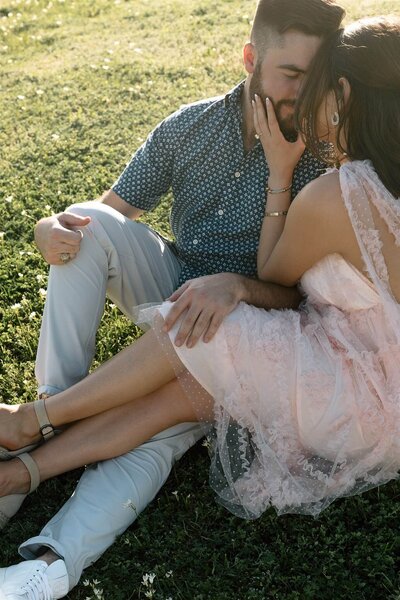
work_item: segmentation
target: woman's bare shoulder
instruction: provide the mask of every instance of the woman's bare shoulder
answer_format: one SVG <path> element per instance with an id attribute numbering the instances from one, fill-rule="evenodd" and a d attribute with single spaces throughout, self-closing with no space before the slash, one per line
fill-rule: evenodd
<path id="1" fill-rule="evenodd" d="M 338 170 L 332 170 L 307 184 L 300 192 L 295 199 L 295 203 L 304 205 L 305 208 L 308 204 L 311 209 L 317 202 L 319 208 L 322 208 L 326 204 L 328 209 L 332 203 L 339 204 L 339 203 L 343 204 L 341 194 L 339 174 Z"/>

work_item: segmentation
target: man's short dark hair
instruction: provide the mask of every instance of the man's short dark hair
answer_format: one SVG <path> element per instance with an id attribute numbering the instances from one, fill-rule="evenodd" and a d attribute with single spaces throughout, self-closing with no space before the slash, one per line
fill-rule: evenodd
<path id="1" fill-rule="evenodd" d="M 269 46 L 279 43 L 279 37 L 289 30 L 295 30 L 306 34 L 324 38 L 338 30 L 346 12 L 332 0 L 259 0 L 254 18 L 251 36 L 251 40 L 261 56 Z"/>

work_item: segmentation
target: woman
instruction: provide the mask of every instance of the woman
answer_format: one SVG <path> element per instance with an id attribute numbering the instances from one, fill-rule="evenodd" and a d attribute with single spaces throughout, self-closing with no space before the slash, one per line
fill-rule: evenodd
<path id="1" fill-rule="evenodd" d="M 292 172 L 303 148 L 300 141 L 290 145 L 281 135 L 271 103 L 256 97 L 253 104 L 256 130 L 262 142 L 270 168 L 266 207 L 258 255 L 259 278 L 291 287 L 299 281 L 307 297 L 300 311 L 267 311 L 242 304 L 227 317 L 214 339 L 190 349 L 172 345 L 178 325 L 170 334 L 163 333 L 163 317 L 169 309 L 168 302 L 155 310 L 152 330 L 79 384 L 49 399 L 35 414 L 34 404 L 0 409 L 0 441 L 8 458 L 40 440 L 39 425 L 46 435 L 52 427 L 75 423 L 54 439 L 25 455 L 0 465 L 0 489 L 3 514 L 8 503 L 16 503 L 37 481 L 90 462 L 119 455 L 173 424 L 194 420 L 214 421 L 211 482 L 224 504 L 237 514 L 252 519 L 273 505 L 279 513 L 296 512 L 316 515 L 337 497 L 358 493 L 396 477 L 400 464 L 400 379 L 398 368 L 400 353 L 400 201 L 400 19 L 378 18 L 355 23 L 326 42 L 316 57 L 300 99 L 297 119 L 305 141 L 320 156 L 329 141 L 340 167 L 305 187 L 289 210 Z"/>

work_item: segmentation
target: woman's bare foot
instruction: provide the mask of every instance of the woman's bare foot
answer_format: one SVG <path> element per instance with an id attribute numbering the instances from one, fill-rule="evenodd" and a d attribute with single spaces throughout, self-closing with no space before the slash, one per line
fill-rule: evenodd
<path id="1" fill-rule="evenodd" d="M 17 458 L 7 461 L 0 462 L 0 497 L 7 496 L 13 494 L 19 494 L 28 493 L 31 484 L 29 472 L 22 461 Z"/>
<path id="2" fill-rule="evenodd" d="M 0 445 L 9 450 L 16 450 L 30 444 L 40 441 L 41 437 L 37 417 L 32 403 L 27 404 L 13 405 L 0 404 Z"/>

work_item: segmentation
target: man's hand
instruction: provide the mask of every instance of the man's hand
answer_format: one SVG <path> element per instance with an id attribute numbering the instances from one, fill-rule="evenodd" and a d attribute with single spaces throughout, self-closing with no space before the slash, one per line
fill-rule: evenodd
<path id="1" fill-rule="evenodd" d="M 202 336 L 204 342 L 210 341 L 215 334 L 225 316 L 232 312 L 244 295 L 243 284 L 243 277 L 233 273 L 222 273 L 189 280 L 174 292 L 168 299 L 174 303 L 165 320 L 164 331 L 169 331 L 180 316 L 186 311 L 175 340 L 175 345 L 180 346 L 185 343 L 189 347 L 193 347 Z"/>
<path id="2" fill-rule="evenodd" d="M 35 228 L 35 242 L 42 255 L 48 264 L 53 265 L 61 265 L 64 263 L 59 256 L 63 254 L 68 254 L 72 260 L 79 251 L 82 237 L 81 228 L 86 226 L 90 221 L 90 217 L 85 217 L 70 213 L 66 213 L 44 218 L 39 221 Z"/>

